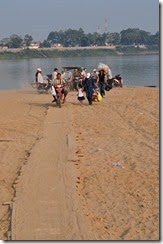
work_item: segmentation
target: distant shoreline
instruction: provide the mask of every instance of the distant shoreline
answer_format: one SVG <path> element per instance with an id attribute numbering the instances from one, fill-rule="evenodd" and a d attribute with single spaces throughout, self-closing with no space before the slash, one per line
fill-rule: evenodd
<path id="1" fill-rule="evenodd" d="M 114 48 L 105 46 L 100 46 L 102 47 L 69 47 L 49 48 L 29 49 L 9 49 L 5 50 L 1 49 L 0 52 L 0 60 L 13 59 L 18 59 L 39 58 L 49 58 L 68 57 L 76 57 L 97 56 L 118 56 L 139 55 L 148 55 L 159 54 L 159 50 L 152 50 L 137 48 L 127 48 L 120 50 L 118 50 Z"/>

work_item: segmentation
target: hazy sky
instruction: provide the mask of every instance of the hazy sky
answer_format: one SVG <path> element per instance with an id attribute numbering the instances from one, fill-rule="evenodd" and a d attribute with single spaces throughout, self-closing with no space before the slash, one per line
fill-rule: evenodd
<path id="1" fill-rule="evenodd" d="M 148 31 L 152 34 L 155 34 L 159 29 L 159 0 L 85 0 L 0 0 L 0 40 L 5 37 L 8 37 L 13 34 L 17 34 L 23 37 L 27 34 L 31 35 L 34 40 L 43 40 L 47 39 L 49 32 L 54 31 L 65 30 L 69 28 L 78 30 L 81 26 L 85 33 L 92 33 L 98 30 L 103 33 L 105 29 L 110 32 L 116 32 L 120 33 L 120 31 L 130 28 L 138 28 L 142 30 Z"/>

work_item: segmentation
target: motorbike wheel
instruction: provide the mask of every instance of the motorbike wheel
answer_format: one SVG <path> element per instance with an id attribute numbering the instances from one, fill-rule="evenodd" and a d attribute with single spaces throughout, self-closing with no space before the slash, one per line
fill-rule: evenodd
<path id="1" fill-rule="evenodd" d="M 107 91 L 111 90 L 110 89 L 109 86 L 106 86 L 105 89 Z"/>
<path id="2" fill-rule="evenodd" d="M 59 95 L 57 98 L 56 104 L 57 102 L 57 106 L 61 108 L 61 99 Z"/>
<path id="3" fill-rule="evenodd" d="M 42 89 L 37 89 L 37 92 L 40 94 L 44 93 L 44 90 Z"/>

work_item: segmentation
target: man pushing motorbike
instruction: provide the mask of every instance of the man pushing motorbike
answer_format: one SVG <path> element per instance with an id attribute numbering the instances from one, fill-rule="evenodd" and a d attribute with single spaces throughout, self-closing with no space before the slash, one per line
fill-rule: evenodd
<path id="1" fill-rule="evenodd" d="M 65 103 L 67 94 L 68 94 L 68 92 L 66 88 L 66 84 L 61 78 L 61 73 L 57 73 L 57 76 L 53 83 L 53 87 L 55 88 L 56 93 L 60 95 L 61 99 L 63 96 L 63 103 Z M 56 101 L 56 97 L 54 96 L 53 95 L 54 99 L 52 102 L 55 102 Z"/>

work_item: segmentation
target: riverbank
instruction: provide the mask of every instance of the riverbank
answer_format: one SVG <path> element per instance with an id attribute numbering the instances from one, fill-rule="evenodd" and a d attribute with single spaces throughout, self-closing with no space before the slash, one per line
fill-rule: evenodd
<path id="1" fill-rule="evenodd" d="M 4 240 L 11 239 L 13 234 L 14 240 L 26 238 L 36 240 L 42 237 L 46 239 L 52 238 L 65 240 L 77 238 L 73 233 L 79 227 L 82 232 L 78 238 L 83 240 L 87 238 L 95 240 L 159 240 L 159 87 L 125 87 L 121 88 L 115 88 L 108 92 L 102 101 L 89 106 L 86 100 L 84 106 L 80 108 L 75 92 L 69 93 L 67 101 L 61 109 L 52 105 L 50 94 L 38 94 L 32 89 L 25 89 L 13 91 L 0 91 L 0 119 L 1 127 L 0 154 L 1 158 L 0 195 L 1 202 L 0 207 L 0 239 Z M 64 150 L 63 155 L 52 162 L 50 156 L 55 150 L 56 137 L 61 146 L 59 150 Z M 40 182 L 49 168 L 56 175 L 58 171 L 64 177 L 62 181 L 50 173 L 47 181 Z M 75 207 L 78 214 L 71 223 L 67 224 L 69 214 Z M 57 205 L 62 214 L 60 219 L 51 218 Z M 37 200 L 40 204 L 38 210 L 31 213 L 34 209 L 36 192 L 37 192 Z M 67 145 L 73 145 L 73 150 L 67 158 Z M 46 219 L 50 219 L 47 226 L 43 224 Z M 48 143 L 47 132 L 52 137 Z M 62 163 L 57 166 L 60 170 L 56 170 L 56 162 Z M 57 198 L 63 200 L 58 206 Z M 16 209 L 13 220 L 13 211 L 12 206 Z M 53 117 L 57 119 L 56 123 L 52 123 Z M 76 217 L 78 217 L 78 227 L 76 226 Z M 54 146 L 49 142 L 54 140 Z M 42 162 L 42 155 L 46 156 Z M 69 195 L 73 201 L 68 197 L 62 198 Z M 72 177 L 66 177 L 69 173 Z M 37 213 L 41 214 L 38 219 Z M 39 185 L 43 187 L 38 189 Z M 61 210 L 64 205 L 64 211 Z"/>
<path id="2" fill-rule="evenodd" d="M 49 48 L 29 49 L 16 49 L 0 50 L 0 60 L 7 59 L 17 59 L 38 58 L 48 58 L 69 57 L 78 57 L 105 56 L 109 56 L 130 55 L 146 55 L 159 54 L 159 50 L 153 50 L 137 48 L 133 47 L 126 48 L 122 48 L 114 49 L 109 47 L 103 46 L 105 47 L 71 47 Z"/>

